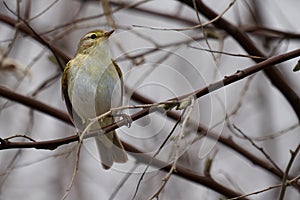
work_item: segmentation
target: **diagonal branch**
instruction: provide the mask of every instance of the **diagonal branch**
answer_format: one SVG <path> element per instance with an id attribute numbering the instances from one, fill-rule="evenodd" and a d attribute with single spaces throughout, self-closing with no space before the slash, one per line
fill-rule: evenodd
<path id="1" fill-rule="evenodd" d="M 272 83 L 284 96 L 288 101 L 292 107 L 297 116 L 300 122 L 300 99 L 296 92 L 291 88 L 282 75 L 277 69 L 273 67 L 274 68 L 269 68 L 264 70 L 264 72 L 269 79 Z M 230 35 L 251 55 L 262 57 L 266 57 L 255 45 L 247 35 L 247 34 L 240 29 L 236 26 L 232 24 L 228 21 L 221 17 L 218 20 L 213 22 L 214 25 L 226 31 Z M 202 0 L 196 0 L 196 4 L 198 11 L 210 20 L 214 19 L 220 15 L 216 14 L 214 11 L 204 4 Z M 194 8 L 193 4 L 193 0 L 178 0 L 181 2 L 186 4 L 193 9 Z M 253 58 L 254 62 L 259 62 L 262 60 Z"/>
<path id="2" fill-rule="evenodd" d="M 38 35 L 40 37 L 37 37 L 37 33 L 36 33 L 32 31 L 33 29 L 23 23 L 20 23 L 16 20 L 12 18 L 1 13 L 0 14 L 0 21 L 18 29 L 30 36 L 43 45 L 47 47 L 58 56 L 64 60 L 65 61 L 70 59 L 60 48 L 50 43 L 48 38 L 44 36 Z"/>

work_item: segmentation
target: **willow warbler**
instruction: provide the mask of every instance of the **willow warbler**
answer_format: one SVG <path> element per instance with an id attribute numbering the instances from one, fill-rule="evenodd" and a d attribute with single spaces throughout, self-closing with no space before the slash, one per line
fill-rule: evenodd
<path id="1" fill-rule="evenodd" d="M 110 110 L 110 108 L 120 106 L 122 102 L 122 88 L 123 84 L 121 71 L 116 62 L 111 59 L 109 53 L 108 38 L 114 31 L 107 32 L 102 30 L 95 30 L 87 33 L 79 42 L 77 52 L 74 58 L 67 63 L 62 78 L 62 91 L 68 111 L 76 127 L 82 131 L 91 122 L 88 120 L 94 118 Z M 95 137 L 97 149 L 99 153 L 103 168 L 108 169 L 112 166 L 114 162 L 123 163 L 128 160 L 127 155 L 115 131 L 112 131 L 106 134 L 100 133 Z M 104 127 L 114 122 L 113 116 L 107 116 L 91 126 L 90 130 L 101 130 L 101 127 Z"/>

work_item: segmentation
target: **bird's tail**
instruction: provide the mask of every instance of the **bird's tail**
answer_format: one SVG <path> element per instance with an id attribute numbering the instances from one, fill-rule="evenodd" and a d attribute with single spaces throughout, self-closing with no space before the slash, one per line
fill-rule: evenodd
<path id="1" fill-rule="evenodd" d="M 127 154 L 124 149 L 124 148 L 115 131 L 112 131 L 112 132 L 105 134 L 106 135 L 102 134 L 101 135 L 96 137 L 96 142 L 97 148 L 99 153 L 103 168 L 106 169 L 110 169 L 114 162 L 119 163 L 125 163 L 128 159 Z"/>

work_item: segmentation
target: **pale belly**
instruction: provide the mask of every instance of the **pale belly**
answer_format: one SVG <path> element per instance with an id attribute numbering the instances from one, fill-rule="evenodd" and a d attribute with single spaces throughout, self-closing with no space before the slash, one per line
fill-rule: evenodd
<path id="1" fill-rule="evenodd" d="M 117 71 L 113 68 L 108 69 L 108 70 L 96 68 L 96 70 L 89 71 L 85 70 L 78 70 L 73 77 L 72 81 L 70 81 L 68 93 L 74 110 L 81 118 L 82 122 L 78 122 L 84 124 L 88 123 L 88 119 L 90 119 L 100 115 L 110 110 L 110 108 L 117 107 L 121 105 L 122 95 L 121 82 L 118 77 Z"/>

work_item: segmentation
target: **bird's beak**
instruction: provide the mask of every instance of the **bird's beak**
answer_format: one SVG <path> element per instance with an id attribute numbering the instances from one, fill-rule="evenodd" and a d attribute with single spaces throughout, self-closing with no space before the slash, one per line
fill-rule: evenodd
<path id="1" fill-rule="evenodd" d="M 108 37 L 115 31 L 113 30 L 106 32 L 103 34 L 107 37 Z"/>

